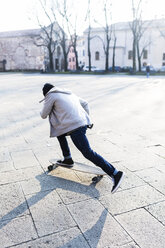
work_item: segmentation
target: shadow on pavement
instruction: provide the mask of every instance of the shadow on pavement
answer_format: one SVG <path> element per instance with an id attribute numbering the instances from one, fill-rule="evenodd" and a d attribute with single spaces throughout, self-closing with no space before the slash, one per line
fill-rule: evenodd
<path id="1" fill-rule="evenodd" d="M 98 245 L 103 229 L 106 219 L 108 212 L 105 208 L 94 226 L 93 225 L 91 229 L 89 229 L 83 233 L 71 240 L 65 244 L 59 247 L 60 248 L 74 247 L 78 247 L 76 245 L 81 237 L 83 236 L 87 241 L 89 245 L 89 247 L 96 248 L 98 247 Z"/>
<path id="2" fill-rule="evenodd" d="M 0 229 L 2 228 L 12 221 L 12 220 L 21 215 L 32 206 L 41 200 L 45 198 L 48 194 L 57 189 L 62 189 L 64 190 L 73 192 L 86 195 L 92 198 L 98 198 L 100 195 L 98 190 L 92 184 L 90 185 L 84 185 L 78 182 L 76 182 L 66 179 L 54 176 L 48 175 L 45 173 L 36 176 L 36 178 L 40 183 L 41 190 L 35 194 L 31 193 L 33 195 L 18 206 L 0 218 Z M 33 185 L 30 186 L 33 187 Z"/>

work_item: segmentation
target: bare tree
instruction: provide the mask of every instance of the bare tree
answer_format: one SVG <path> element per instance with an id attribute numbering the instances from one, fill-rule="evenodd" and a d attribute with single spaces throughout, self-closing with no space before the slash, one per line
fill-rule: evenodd
<path id="1" fill-rule="evenodd" d="M 48 59 L 49 63 L 47 66 L 49 71 L 53 71 L 54 69 L 53 61 L 53 57 L 56 47 L 57 43 L 57 39 L 56 41 L 54 35 L 54 30 L 55 24 L 52 20 L 46 9 L 46 1 L 39 0 L 40 5 L 50 24 L 46 27 L 45 25 L 42 25 L 40 21 L 38 15 L 37 17 L 38 25 L 40 26 L 41 30 L 40 35 L 38 39 L 34 41 L 34 44 L 37 46 L 42 46 L 47 48 L 48 52 Z"/>
<path id="2" fill-rule="evenodd" d="M 54 18 L 54 22 L 58 25 L 58 29 L 56 32 L 57 38 L 58 36 L 58 41 L 62 49 L 63 53 L 64 61 L 63 65 L 64 69 L 64 71 L 67 71 L 68 69 L 68 55 L 70 47 L 69 48 L 69 43 L 67 35 L 65 31 L 66 21 L 67 5 L 67 1 L 65 0 L 61 1 L 55 0 L 53 0 L 51 10 Z M 59 16 L 62 18 L 61 20 L 59 17 Z M 58 19 L 57 17 L 58 15 Z"/>
<path id="3" fill-rule="evenodd" d="M 104 15 L 105 25 L 99 25 L 103 28 L 104 32 L 105 38 L 101 38 L 100 36 L 96 35 L 95 37 L 99 38 L 101 40 L 103 47 L 103 48 L 105 55 L 105 71 L 108 71 L 109 67 L 109 56 L 110 44 L 112 33 L 112 25 L 110 25 L 111 17 L 111 0 L 104 0 L 103 5 L 103 9 Z M 95 22 L 99 24 L 96 19 Z"/>
<path id="4" fill-rule="evenodd" d="M 70 40 L 68 48 L 68 53 L 71 46 L 73 48 L 76 60 L 76 69 L 78 69 L 78 61 L 77 44 L 77 37 L 78 39 L 77 30 L 77 16 L 75 12 L 74 15 L 75 17 L 74 24 L 73 26 L 71 19 L 71 15 L 73 20 L 73 13 L 69 13 L 69 9 L 67 5 L 67 0 L 64 0 L 63 3 L 63 10 L 62 12 L 59 8 L 59 12 L 62 17 L 64 20 L 66 24 L 67 32 L 69 35 Z"/>
<path id="5" fill-rule="evenodd" d="M 114 73 L 115 69 L 115 59 L 116 45 L 117 39 L 115 30 L 115 26 L 114 24 L 113 31 L 113 38 L 114 42 L 113 45 L 113 50 L 112 63 L 112 70 Z"/>
<path id="6" fill-rule="evenodd" d="M 105 70 L 108 71 L 109 65 L 109 53 L 110 45 L 112 30 L 110 25 L 108 21 L 108 16 L 111 17 L 111 12 L 108 12 L 109 8 L 107 7 L 111 7 L 111 2 L 109 0 L 105 0 L 104 3 L 104 13 L 105 21 L 105 25 L 104 29 L 106 38 L 106 44 L 102 47 L 104 47 L 105 57 Z"/>
<path id="7" fill-rule="evenodd" d="M 136 72 L 136 59 L 137 55 L 136 57 L 137 41 L 137 36 L 138 36 L 137 32 L 138 28 L 137 30 L 138 25 L 139 11 L 142 0 L 138 0 L 138 3 L 136 8 L 135 6 L 135 2 L 136 1 L 132 0 L 132 10 L 133 20 L 130 24 L 130 26 L 133 36 L 132 54 L 133 60 L 133 72 Z M 141 13 L 140 14 L 141 16 Z"/>
<path id="8" fill-rule="evenodd" d="M 91 17 L 90 4 L 90 0 L 88 0 L 88 7 L 86 17 L 87 22 L 88 20 L 88 28 L 87 43 L 88 55 L 88 59 L 89 71 L 91 71 L 91 51 L 90 47 L 91 41 Z"/>
<path id="9" fill-rule="evenodd" d="M 141 59 L 144 53 L 144 52 L 146 49 L 151 43 L 151 42 L 148 38 L 145 42 L 143 39 L 143 44 L 139 44 L 142 43 L 141 40 L 143 38 L 144 34 L 148 29 L 152 23 L 152 21 L 145 22 L 139 19 L 137 25 L 137 43 L 136 41 L 137 51 L 138 66 L 138 70 L 141 71 Z"/>

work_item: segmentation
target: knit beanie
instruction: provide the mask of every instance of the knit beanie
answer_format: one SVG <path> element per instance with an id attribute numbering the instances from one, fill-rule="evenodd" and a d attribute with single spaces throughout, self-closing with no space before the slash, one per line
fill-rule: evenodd
<path id="1" fill-rule="evenodd" d="M 46 83 L 43 87 L 42 92 L 43 90 L 43 95 L 45 96 L 48 92 L 48 91 L 54 87 L 52 84 Z"/>

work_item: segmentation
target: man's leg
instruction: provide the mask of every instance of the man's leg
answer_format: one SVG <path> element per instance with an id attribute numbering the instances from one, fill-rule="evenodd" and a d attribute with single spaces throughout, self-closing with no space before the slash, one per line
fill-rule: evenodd
<path id="1" fill-rule="evenodd" d="M 101 156 L 94 151 L 92 150 L 90 146 L 87 138 L 85 134 L 86 134 L 86 127 L 83 127 L 71 133 L 71 135 L 70 135 L 72 140 L 75 145 L 80 151 L 83 155 L 83 156 L 92 162 L 96 165 L 102 168 L 108 175 L 112 176 L 117 170 L 107 161 Z"/>
<path id="2" fill-rule="evenodd" d="M 74 163 L 72 159 L 70 150 L 68 144 L 67 140 L 65 135 L 60 135 L 62 136 L 58 136 L 57 138 L 59 142 L 62 152 L 64 159 L 65 160 L 61 161 L 62 160 L 56 161 L 61 164 L 65 164 L 72 165 Z"/>
<path id="3" fill-rule="evenodd" d="M 104 171 L 112 178 L 114 179 L 114 185 L 111 192 L 114 193 L 120 185 L 123 176 L 123 172 L 119 171 L 118 171 L 114 168 L 112 164 L 111 164 L 107 161 L 101 156 L 92 150 L 90 146 L 87 138 L 85 134 L 86 134 L 86 131 L 87 127 L 82 127 L 75 131 L 70 134 L 72 140 L 75 145 L 80 151 L 84 156 L 86 158 L 95 164 L 95 165 L 100 167 Z"/>

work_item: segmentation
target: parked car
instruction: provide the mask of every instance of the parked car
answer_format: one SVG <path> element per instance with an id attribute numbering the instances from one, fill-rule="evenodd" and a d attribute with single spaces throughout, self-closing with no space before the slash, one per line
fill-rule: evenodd
<path id="1" fill-rule="evenodd" d="M 96 71 L 100 71 L 100 69 L 95 66 L 91 66 L 91 71 L 95 72 Z M 89 66 L 84 66 L 83 71 L 89 71 Z"/>
<path id="2" fill-rule="evenodd" d="M 156 69 L 152 66 L 150 66 L 150 71 L 151 73 L 155 73 L 156 71 Z M 146 72 L 146 66 L 145 66 L 141 68 L 142 73 L 143 72 Z"/>
<path id="3" fill-rule="evenodd" d="M 119 66 L 115 66 L 114 68 L 114 72 L 121 72 L 121 67 Z M 111 67 L 109 67 L 109 71 L 112 72 L 113 70 L 113 68 Z"/>
<path id="4" fill-rule="evenodd" d="M 161 72 L 165 72 L 165 66 L 163 66 L 158 70 Z"/>
<path id="5" fill-rule="evenodd" d="M 130 72 L 134 69 L 130 66 L 125 66 L 121 68 L 121 71 L 124 72 Z"/>

